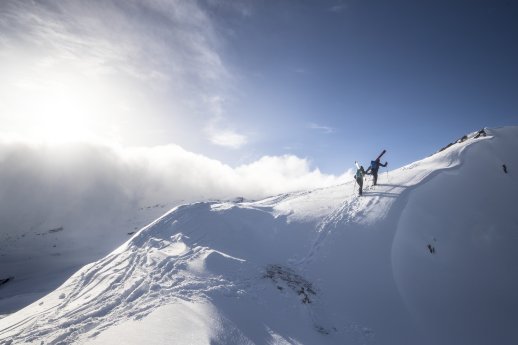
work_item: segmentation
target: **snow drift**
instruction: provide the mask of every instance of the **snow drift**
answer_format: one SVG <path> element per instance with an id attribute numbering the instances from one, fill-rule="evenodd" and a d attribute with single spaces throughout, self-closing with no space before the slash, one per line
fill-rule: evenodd
<path id="1" fill-rule="evenodd" d="M 367 188 L 363 197 L 358 197 L 352 182 L 336 186 L 281 195 L 258 201 L 203 202 L 177 207 L 138 232 L 126 243 L 104 258 L 82 268 L 60 287 L 31 305 L 0 320 L 0 341 L 9 344 L 39 343 L 124 344 L 437 344 L 513 344 L 518 342 L 518 278 L 515 267 L 518 257 L 518 216 L 516 209 L 518 194 L 518 127 L 487 129 L 487 137 L 468 138 L 430 157 L 380 176 L 378 187 Z"/>

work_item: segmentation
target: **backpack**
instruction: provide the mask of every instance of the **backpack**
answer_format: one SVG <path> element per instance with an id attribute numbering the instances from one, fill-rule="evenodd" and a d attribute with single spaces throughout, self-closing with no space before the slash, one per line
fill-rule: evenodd
<path id="1" fill-rule="evenodd" d="M 355 179 L 362 179 L 364 175 L 364 170 L 362 166 L 359 170 L 358 168 L 355 175 Z"/>

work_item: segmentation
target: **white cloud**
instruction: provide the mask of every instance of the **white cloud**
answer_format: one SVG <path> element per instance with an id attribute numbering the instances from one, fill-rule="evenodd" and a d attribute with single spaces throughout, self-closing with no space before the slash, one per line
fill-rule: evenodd
<path id="1" fill-rule="evenodd" d="M 216 130 L 209 134 L 210 141 L 214 144 L 225 147 L 234 149 L 238 149 L 247 143 L 247 139 L 246 136 L 239 134 L 234 131 L 230 130 L 224 130 L 218 131 Z"/>
<path id="2" fill-rule="evenodd" d="M 289 155 L 264 157 L 252 163 L 233 168 L 218 161 L 187 151 L 176 145 L 171 145 L 148 148 L 117 148 L 92 144 L 42 145 L 2 141 L 0 145 L 0 227 L 4 235 L 22 234 L 30 230 L 38 231 L 65 225 L 71 231 L 81 231 L 86 237 L 90 231 L 109 231 L 112 223 L 124 224 L 139 207 L 182 200 L 186 202 L 210 199 L 225 199 L 239 196 L 255 199 L 286 192 L 339 184 L 352 177 L 349 171 L 340 176 L 323 174 L 305 159 Z"/>
<path id="3" fill-rule="evenodd" d="M 237 167 L 235 170 L 241 177 L 248 188 L 255 193 L 262 196 L 278 194 L 292 191 L 309 189 L 326 186 L 334 185 L 345 181 L 352 176 L 352 172 L 346 172 L 340 176 L 322 174 L 318 168 L 312 169 L 310 162 L 306 159 L 291 155 L 284 155 L 282 156 L 265 156 L 254 162 Z"/>
<path id="4" fill-rule="evenodd" d="M 307 128 L 315 130 L 321 131 L 327 134 L 335 133 L 336 131 L 336 129 L 332 127 L 320 125 L 315 123 L 308 123 L 307 126 Z"/>
<path id="5" fill-rule="evenodd" d="M 220 96 L 213 96 L 206 101 L 211 112 L 212 116 L 205 127 L 205 132 L 207 135 L 209 140 L 212 144 L 232 149 L 238 149 L 247 143 L 247 138 L 244 134 L 239 134 L 236 130 L 228 128 L 224 114 L 225 114 L 224 107 L 225 99 Z"/>

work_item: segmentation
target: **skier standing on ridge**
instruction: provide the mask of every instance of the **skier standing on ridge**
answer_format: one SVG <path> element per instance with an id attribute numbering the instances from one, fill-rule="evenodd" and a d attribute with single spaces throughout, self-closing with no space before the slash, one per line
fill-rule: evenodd
<path id="1" fill-rule="evenodd" d="M 377 184 L 378 172 L 380 166 L 386 167 L 388 163 L 389 162 L 385 162 L 383 165 L 380 161 L 380 159 L 386 151 L 387 150 L 383 150 L 381 154 L 375 159 L 377 160 L 371 161 L 371 166 L 367 169 L 366 174 L 372 174 L 373 176 L 373 183 L 374 187 Z"/>
<path id="2" fill-rule="evenodd" d="M 363 167 L 358 164 L 358 162 L 355 162 L 357 169 L 356 173 L 354 177 L 359 186 L 359 195 L 361 196 L 362 194 L 363 180 L 365 173 L 365 171 Z"/>

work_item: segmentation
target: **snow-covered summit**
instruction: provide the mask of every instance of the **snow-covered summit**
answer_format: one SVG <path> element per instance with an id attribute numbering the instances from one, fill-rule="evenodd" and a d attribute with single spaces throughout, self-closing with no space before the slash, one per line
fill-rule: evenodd
<path id="1" fill-rule="evenodd" d="M 36 343 L 137 344 L 510 344 L 518 342 L 518 278 L 515 267 L 518 260 L 518 215 L 516 208 L 518 197 L 518 126 L 486 130 L 487 136 L 476 137 L 474 133 L 430 157 L 393 171 L 381 171 L 377 187 L 367 187 L 362 197 L 358 197 L 354 181 L 337 186 L 277 196 L 258 201 L 204 202 L 177 207 L 138 232 L 126 243 L 104 258 L 81 269 L 55 291 L 27 307 L 0 320 L 0 342 L 11 344 Z"/>

